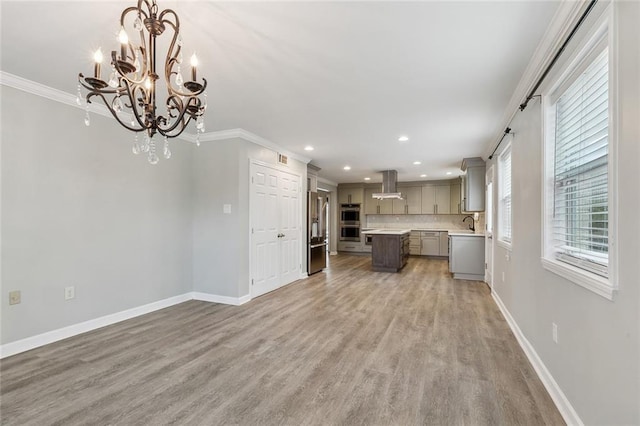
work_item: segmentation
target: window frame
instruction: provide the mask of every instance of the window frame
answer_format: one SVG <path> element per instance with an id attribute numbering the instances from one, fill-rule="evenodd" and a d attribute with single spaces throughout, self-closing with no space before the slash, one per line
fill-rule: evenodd
<path id="1" fill-rule="evenodd" d="M 545 269 L 593 292 L 609 300 L 614 300 L 618 290 L 617 271 L 617 151 L 617 74 L 616 69 L 617 59 L 617 41 L 614 36 L 612 7 L 609 7 L 593 26 L 590 32 L 569 60 L 562 73 L 556 78 L 543 96 L 543 180 L 542 184 L 543 210 L 542 244 L 541 263 Z M 608 147 L 607 161 L 608 195 L 608 255 L 607 278 L 589 270 L 557 259 L 552 249 L 553 211 L 554 207 L 555 115 L 555 108 L 557 100 L 567 89 L 595 60 L 607 48 L 608 62 Z"/>
<path id="2" fill-rule="evenodd" d="M 512 146 L 513 136 L 509 135 L 505 138 L 506 142 L 498 157 L 497 162 L 498 203 L 494 208 L 497 214 L 497 226 L 494 231 L 497 235 L 496 241 L 501 246 L 509 251 L 512 249 L 513 241 L 513 153 Z M 508 151 L 510 158 L 510 213 L 511 231 L 509 236 L 505 239 L 504 230 L 503 216 L 504 212 L 503 202 L 504 196 L 504 185 L 503 158 Z"/>

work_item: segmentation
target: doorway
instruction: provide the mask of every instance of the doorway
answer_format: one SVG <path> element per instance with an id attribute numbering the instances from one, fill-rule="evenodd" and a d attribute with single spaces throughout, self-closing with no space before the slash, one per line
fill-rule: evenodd
<path id="1" fill-rule="evenodd" d="M 302 217 L 300 176 L 253 161 L 250 168 L 251 178 L 250 204 L 251 250 L 251 298 L 256 297 L 281 287 L 298 279 L 301 273 L 301 227 Z"/>
<path id="2" fill-rule="evenodd" d="M 493 286 L 493 210 L 493 184 L 494 178 L 493 165 L 487 170 L 486 177 L 486 197 L 485 220 L 485 282 L 489 285 L 492 290 Z"/>

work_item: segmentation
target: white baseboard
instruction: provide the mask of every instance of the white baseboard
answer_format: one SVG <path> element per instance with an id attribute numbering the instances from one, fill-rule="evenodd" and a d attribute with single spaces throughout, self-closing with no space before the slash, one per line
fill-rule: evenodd
<path id="1" fill-rule="evenodd" d="M 526 355 L 533 366 L 537 374 L 554 402 L 567 425 L 583 426 L 584 424 L 562 390 L 538 355 L 534 348 L 526 338 L 502 301 L 496 292 L 492 291 L 492 296 Z"/>
<path id="2" fill-rule="evenodd" d="M 330 251 L 330 255 L 332 256 L 334 255 L 338 255 L 338 252 L 336 251 Z"/>
<path id="3" fill-rule="evenodd" d="M 196 300 L 233 305 L 241 305 L 251 300 L 250 294 L 238 298 L 214 295 L 205 293 L 195 292 L 190 292 L 181 295 L 172 297 L 162 300 L 90 320 L 9 343 L 0 346 L 0 359 L 14 355 L 87 332 L 168 307 L 191 300 Z"/>
<path id="4" fill-rule="evenodd" d="M 48 344 L 84 333 L 129 319 L 155 311 L 190 300 L 193 298 L 190 292 L 182 295 L 176 296 L 119 312 L 83 322 L 16 341 L 5 344 L 0 346 L 0 359 L 23 352 Z"/>
<path id="5" fill-rule="evenodd" d="M 199 292 L 192 292 L 191 294 L 193 299 L 201 301 L 213 302 L 214 303 L 219 303 L 237 306 L 244 304 L 251 300 L 250 295 L 246 295 L 239 297 L 235 297 L 223 296 L 205 293 Z"/>

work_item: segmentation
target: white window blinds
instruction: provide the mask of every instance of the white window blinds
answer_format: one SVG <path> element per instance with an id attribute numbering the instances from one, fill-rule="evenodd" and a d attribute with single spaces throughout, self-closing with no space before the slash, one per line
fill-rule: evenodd
<path id="1" fill-rule="evenodd" d="M 512 179 L 511 168 L 511 146 L 509 146 L 500 154 L 499 159 L 500 195 L 499 230 L 499 239 L 508 243 L 511 243 L 512 239 L 512 206 L 511 183 Z"/>
<path id="2" fill-rule="evenodd" d="M 608 54 L 606 48 L 567 89 L 557 100 L 554 159 L 554 181 L 552 235 L 553 249 L 556 259 L 606 277 L 608 262 L 608 81 Z"/>

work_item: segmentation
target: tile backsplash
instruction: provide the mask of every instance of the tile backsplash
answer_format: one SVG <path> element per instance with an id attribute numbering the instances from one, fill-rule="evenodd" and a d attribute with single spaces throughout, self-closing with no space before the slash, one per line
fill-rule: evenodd
<path id="1" fill-rule="evenodd" d="M 459 215 L 436 215 L 366 215 L 363 227 L 370 228 L 395 229 L 438 229 L 447 230 L 468 229 L 470 221 L 463 223 L 463 219 L 468 215 L 463 214 Z M 484 231 L 484 213 L 479 213 L 479 217 L 475 226 L 477 231 Z"/>

